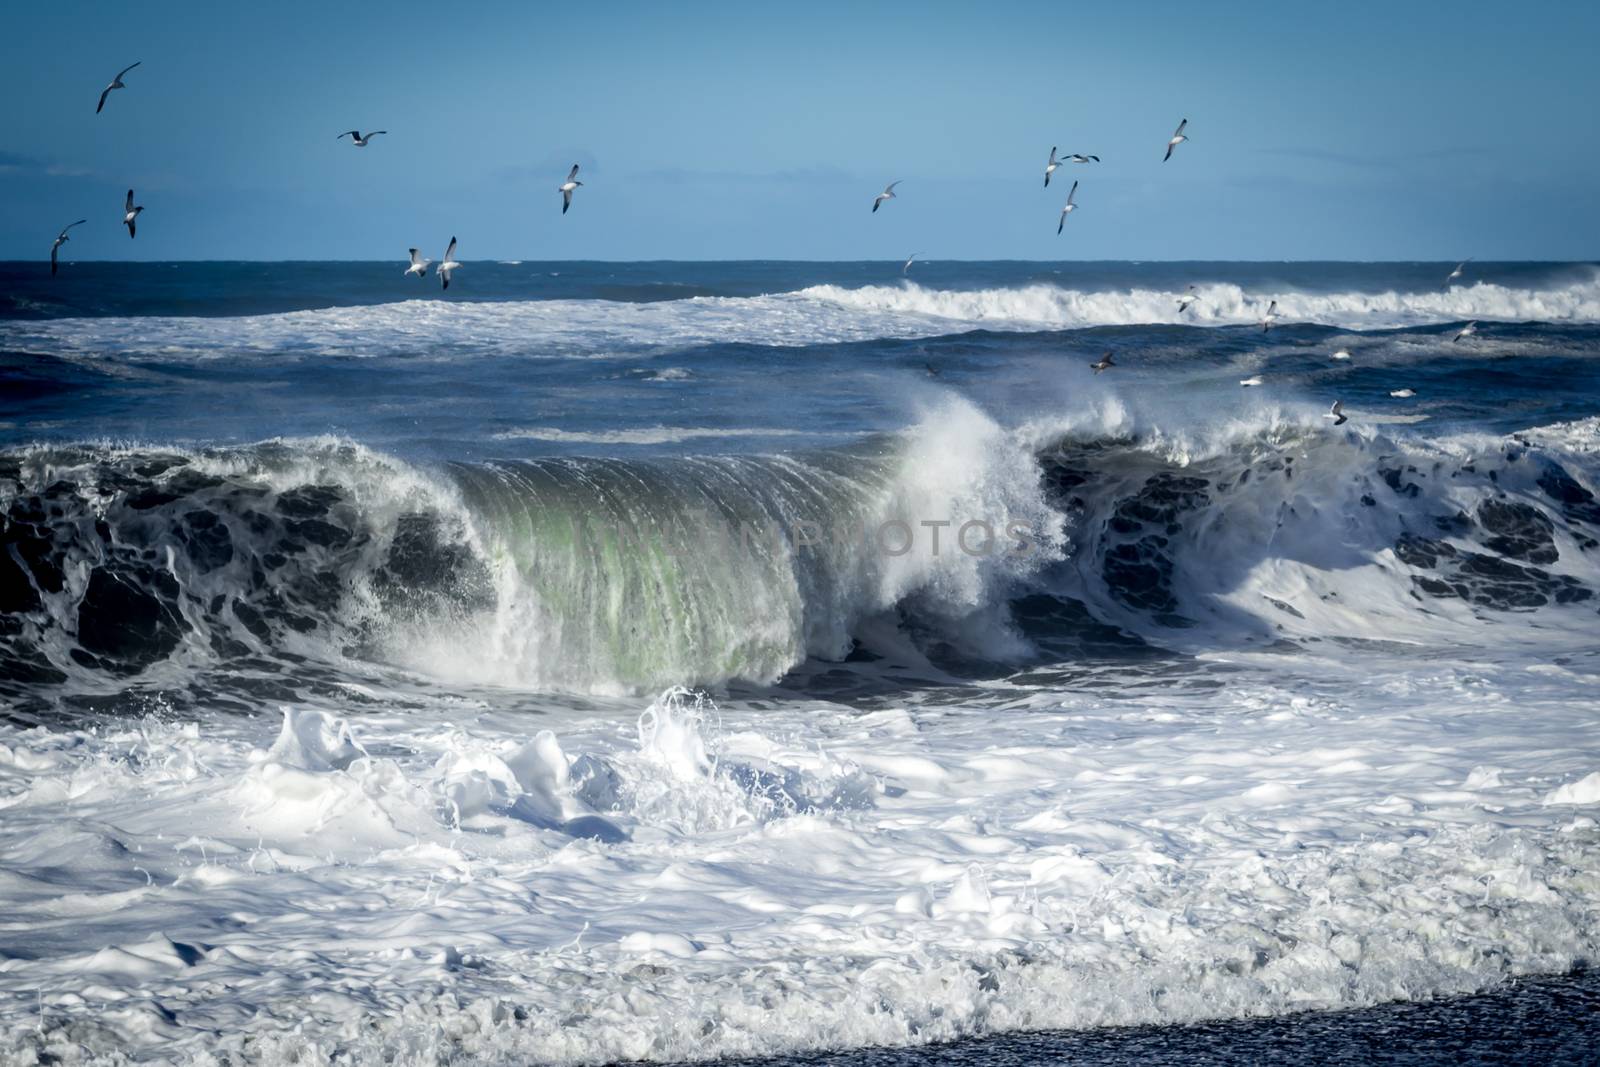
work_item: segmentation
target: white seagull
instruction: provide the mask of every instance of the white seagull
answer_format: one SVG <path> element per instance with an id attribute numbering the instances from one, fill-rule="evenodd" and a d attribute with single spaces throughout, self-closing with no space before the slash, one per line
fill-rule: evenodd
<path id="1" fill-rule="evenodd" d="M 579 164 L 574 163 L 565 181 L 557 190 L 562 193 L 563 201 L 562 213 L 565 214 L 570 207 L 574 190 L 584 184 L 576 180 L 576 176 L 579 170 Z"/>
<path id="2" fill-rule="evenodd" d="M 1180 296 L 1177 310 L 1179 314 L 1183 313 L 1199 299 L 1195 293 L 1196 287 L 1190 284 L 1185 295 Z"/>
<path id="3" fill-rule="evenodd" d="M 1067 161 L 1078 164 L 1085 164 L 1089 162 L 1100 162 L 1100 156 L 1087 154 L 1075 153 L 1067 157 Z"/>
<path id="4" fill-rule="evenodd" d="M 56 275 L 58 268 L 57 258 L 59 247 L 69 240 L 68 231 L 75 226 L 85 223 L 87 219 L 80 219 L 64 228 L 52 244 L 51 253 L 51 270 L 52 276 Z"/>
<path id="5" fill-rule="evenodd" d="M 1465 266 L 1473 260 L 1470 256 L 1469 258 L 1457 264 L 1453 270 L 1447 277 L 1444 284 L 1445 289 L 1449 288 L 1451 282 L 1463 275 Z"/>
<path id="6" fill-rule="evenodd" d="M 1062 165 L 1057 158 L 1057 147 L 1052 147 L 1050 155 L 1044 175 L 1044 186 L 1048 187 L 1051 175 Z"/>
<path id="7" fill-rule="evenodd" d="M 420 278 L 425 277 L 428 267 L 432 261 L 428 258 L 420 255 L 418 248 L 409 248 L 410 266 L 403 272 L 407 276 L 415 274 Z"/>
<path id="8" fill-rule="evenodd" d="M 914 253 L 906 260 L 902 270 L 902 275 L 908 273 L 910 267 L 917 256 L 923 253 Z"/>
<path id="9" fill-rule="evenodd" d="M 1074 202 L 1075 193 L 1079 183 L 1075 181 L 1069 193 L 1068 199 L 1060 215 L 1058 223 L 1058 236 L 1062 231 L 1066 220 L 1069 214 L 1076 210 L 1077 205 Z"/>
<path id="10" fill-rule="evenodd" d="M 1349 351 L 1345 349 L 1340 349 L 1333 353 L 1330 358 L 1335 361 L 1348 361 L 1352 358 Z"/>
<path id="11" fill-rule="evenodd" d="M 1249 378 L 1240 380 L 1240 385 L 1244 387 L 1250 387 L 1261 386 L 1263 383 L 1263 378 L 1258 375 Z"/>
<path id="12" fill-rule="evenodd" d="M 1458 331 L 1453 338 L 1453 342 L 1457 342 L 1475 335 L 1477 331 L 1477 322 L 1475 320 L 1469 322 Z"/>
<path id="13" fill-rule="evenodd" d="M 134 191 L 129 189 L 126 196 L 123 224 L 127 226 L 131 239 L 135 237 L 137 216 L 144 210 L 143 206 L 134 206 Z"/>
<path id="14" fill-rule="evenodd" d="M 442 261 L 436 266 L 436 272 L 442 280 L 442 289 L 448 289 L 450 282 L 451 272 L 462 265 L 454 259 L 457 241 L 453 235 Z"/>
<path id="15" fill-rule="evenodd" d="M 1335 400 L 1332 405 L 1329 412 L 1325 413 L 1323 417 L 1333 420 L 1335 426 L 1341 425 L 1348 421 L 1348 417 L 1343 412 L 1342 400 Z"/>
<path id="16" fill-rule="evenodd" d="M 897 180 L 892 182 L 874 199 L 872 209 L 874 213 L 878 210 L 882 203 L 890 199 L 896 198 L 895 187 L 903 180 Z"/>
<path id="17" fill-rule="evenodd" d="M 354 146 L 360 148 L 367 147 L 373 137 L 387 133 L 387 130 L 374 130 L 363 136 L 358 130 L 351 130 L 337 136 L 336 140 L 348 136 L 352 138 Z"/>
<path id="18" fill-rule="evenodd" d="M 117 74 L 111 83 L 102 91 L 96 111 L 96 115 L 101 112 L 106 102 L 109 93 L 114 90 L 127 88 L 121 78 L 126 74 L 141 64 L 136 62 Z"/>
<path id="19" fill-rule="evenodd" d="M 1268 331 L 1276 323 L 1278 316 L 1276 301 L 1274 299 L 1270 304 L 1268 310 L 1260 321 L 1264 333 Z"/>
<path id="20" fill-rule="evenodd" d="M 1112 356 L 1112 352 L 1107 350 L 1098 361 L 1089 365 L 1096 375 L 1116 365 L 1113 360 Z"/>
<path id="21" fill-rule="evenodd" d="M 1187 122 L 1185 117 L 1181 122 L 1167 144 L 1166 152 L 1163 162 L 1169 160 L 1175 147 L 1188 139 L 1185 133 Z"/>
<path id="22" fill-rule="evenodd" d="M 1415 391 L 1409 388 L 1402 388 L 1402 389 L 1391 391 L 1389 395 L 1394 398 L 1407 399 L 1414 397 L 1416 395 Z"/>

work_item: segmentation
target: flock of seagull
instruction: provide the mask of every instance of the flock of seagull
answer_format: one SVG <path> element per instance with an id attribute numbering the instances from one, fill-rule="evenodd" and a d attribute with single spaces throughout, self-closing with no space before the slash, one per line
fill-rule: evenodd
<path id="1" fill-rule="evenodd" d="M 431 265 L 439 278 L 443 289 L 449 289 L 452 273 L 462 265 L 456 259 L 457 238 L 452 235 L 442 260 L 436 264 L 415 248 L 409 248 L 410 261 L 403 275 L 425 277 Z M 1076 152 L 1058 156 L 1059 146 L 1052 146 L 1044 172 L 1043 187 L 1048 188 L 1052 175 L 1066 163 L 1079 164 L 1100 163 L 1099 155 Z M 556 191 L 562 195 L 562 215 L 570 210 L 574 192 L 585 183 L 576 179 L 580 168 L 576 162 Z M 145 208 L 134 203 L 135 191 L 129 188 L 124 205 L 122 222 L 132 239 L 136 237 L 137 217 Z M 100 94 L 95 114 L 101 114 L 112 91 L 125 89 L 124 76 L 142 64 L 138 61 L 118 72 Z M 354 148 L 367 148 L 375 137 L 387 134 L 387 130 L 371 130 L 364 134 L 357 128 L 337 134 L 336 141 L 349 137 Z M 57 275 L 59 248 L 69 240 L 69 230 L 89 221 L 81 218 L 62 229 L 50 248 L 51 276 Z M 1166 143 L 1163 163 L 1170 160 L 1176 148 L 1190 139 L 1186 133 L 1188 118 L 1182 119 Z M 1075 179 L 1058 218 L 1057 235 L 1062 233 L 1068 218 L 1078 207 L 1075 197 L 1080 183 Z M 886 203 L 897 198 L 896 188 L 903 180 L 891 181 L 870 203 L 874 214 Z M 1188 312 L 1200 299 L 1194 284 L 1178 299 L 1178 315 Z M 1280 318 L 1275 298 L 1259 321 L 1263 333 L 1270 331 Z M 1090 366 L 1095 375 L 1117 366 L 1109 350 Z M 1340 401 L 1335 401 L 1325 417 L 1340 425 L 1348 421 Z M 1471 337 L 1478 331 L 1476 320 L 1465 324 L 1452 338 L 1455 343 Z M 1445 289 L 1463 275 L 1471 259 L 1459 262 L 1444 281 Z M 1255 375 L 1240 381 L 1242 387 L 1255 387 L 1264 384 L 1263 376 Z M 1405 399 L 1417 395 L 1408 388 L 1390 392 L 1391 397 Z M 1351 353 L 1342 349 L 1330 357 L 1337 361 L 1349 361 Z M 902 267 L 902 275 L 909 271 L 920 252 L 909 256 Z"/>

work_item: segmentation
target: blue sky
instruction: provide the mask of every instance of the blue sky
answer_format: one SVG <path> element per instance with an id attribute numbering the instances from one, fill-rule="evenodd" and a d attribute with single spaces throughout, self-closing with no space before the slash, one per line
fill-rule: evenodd
<path id="1" fill-rule="evenodd" d="M 1571 3 L 1270 5 L 993 3 L 863 4 L 161 3 L 132 7 L 64 1 L 13 6 L 0 45 L 0 258 L 43 259 L 59 226 L 86 215 L 69 248 L 77 259 L 398 259 L 414 243 L 437 255 L 454 232 L 464 259 L 896 259 L 915 251 L 943 259 L 1587 259 L 1600 255 L 1600 146 L 1592 110 L 1600 96 L 1600 5 Z M 1040 188 L 1050 146 L 1101 154 L 1102 165 L 1070 168 Z M 119 227 L 121 197 L 131 184 L 146 207 L 135 242 Z M 587 183 L 564 218 L 556 187 L 576 160 Z M 99 89 L 134 59 L 143 63 L 96 117 Z M 1083 182 L 1066 235 L 1056 237 L 1056 219 L 1073 176 Z M 350 127 L 390 130 L 364 151 L 334 138 Z M 1163 143 L 1183 116 L 1193 139 L 1163 165 Z M 896 178 L 901 197 L 872 216 L 871 197 Z"/>

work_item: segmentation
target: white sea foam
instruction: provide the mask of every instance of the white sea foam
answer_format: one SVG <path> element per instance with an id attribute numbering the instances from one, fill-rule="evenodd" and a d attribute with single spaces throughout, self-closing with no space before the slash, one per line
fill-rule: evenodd
<path id="1" fill-rule="evenodd" d="M 335 707 L 293 706 L 281 721 L 221 715 L 196 724 L 120 723 L 93 730 L 0 727 L 0 879 L 7 903 L 6 958 L 0 962 L 0 1059 L 394 1063 L 673 1060 L 871 1044 L 912 1044 L 1012 1029 L 1158 1023 L 1360 1005 L 1485 988 L 1512 974 L 1562 971 L 1600 951 L 1600 840 L 1592 784 L 1600 749 L 1571 723 L 1594 709 L 1600 664 L 1591 656 L 1549 673 L 1512 662 L 1430 656 L 1362 656 L 1362 687 L 1349 686 L 1352 662 L 1232 663 L 1225 686 L 1072 690 L 1047 684 L 904 696 L 882 711 L 862 712 L 809 700 L 712 707 L 671 691 L 645 710 L 613 703 L 531 720 L 522 698 L 398 698 L 378 690 L 357 719 Z"/>

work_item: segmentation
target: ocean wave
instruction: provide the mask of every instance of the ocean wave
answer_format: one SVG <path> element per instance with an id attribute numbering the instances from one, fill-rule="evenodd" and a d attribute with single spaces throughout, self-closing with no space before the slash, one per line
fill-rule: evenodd
<path id="1" fill-rule="evenodd" d="M 905 282 L 898 285 L 851 287 L 828 285 L 756 297 L 698 297 L 643 303 L 594 300 L 463 302 L 428 300 L 227 318 L 115 317 L 0 322 L 0 348 L 84 358 L 166 359 L 400 357 L 449 361 L 478 355 L 541 358 L 611 357 L 621 349 L 646 354 L 715 343 L 786 347 L 892 338 L 922 338 L 974 330 L 1037 331 L 1132 325 L 1209 327 L 1254 326 L 1272 299 L 1278 300 L 1280 327 L 1307 324 L 1344 329 L 1427 328 L 1470 320 L 1570 324 L 1600 324 L 1600 279 L 1534 290 L 1485 283 L 1432 292 L 1248 292 L 1233 283 L 1202 283 L 1193 309 L 1177 313 L 1179 292 L 1154 289 L 1079 290 L 1047 285 L 948 291 Z"/>
<path id="2" fill-rule="evenodd" d="M 941 290 L 910 283 L 853 288 L 826 284 L 799 291 L 796 296 L 862 311 L 889 315 L 914 315 L 991 328 L 1074 328 L 1124 325 L 1257 326 L 1271 301 L 1277 301 L 1280 326 L 1301 323 L 1352 329 L 1391 328 L 1446 324 L 1470 320 L 1590 324 L 1600 321 L 1600 279 L 1536 290 L 1482 283 L 1445 290 L 1421 292 L 1348 292 L 1248 291 L 1231 282 L 1198 284 L 1192 294 L 1154 289 L 1087 291 L 1044 285 L 978 290 Z M 1193 295 L 1194 305 L 1181 315 L 1177 310 L 1180 296 Z"/>
<path id="3" fill-rule="evenodd" d="M 0 582 L 20 629 L 9 655 L 11 677 L 30 683 L 202 668 L 249 655 L 282 652 L 326 660 L 361 655 L 453 679 L 589 692 L 633 691 L 674 682 L 773 681 L 808 656 L 844 657 L 856 627 L 875 614 L 910 605 L 931 622 L 1000 610 L 1003 590 L 1059 553 L 1061 519 L 1045 504 L 1030 453 L 973 406 L 953 401 L 936 417 L 884 448 L 790 456 L 700 457 L 666 461 L 575 459 L 457 465 L 431 475 L 344 441 L 287 442 L 195 453 L 35 448 L 6 458 L 0 480 L 6 537 L 18 554 L 0 558 Z M 947 545 L 967 523 L 992 524 L 983 551 L 953 551 Z M 1000 549 L 1008 523 L 1026 530 L 1027 555 Z M 924 519 L 948 525 L 946 551 L 930 551 Z"/>
<path id="4" fill-rule="evenodd" d="M 285 442 L 195 453 L 34 447 L 0 463 L 5 544 L 0 585 L 11 620 L 6 674 L 21 683 L 192 670 L 247 655 L 284 653 L 327 661 L 355 655 L 457 680 L 601 693 L 634 692 L 670 683 L 773 682 L 808 658 L 843 658 L 882 616 L 958 660 L 1017 662 L 1059 643 L 1043 616 L 1013 617 L 1018 596 L 1082 604 L 1094 619 L 1159 645 L 1196 651 L 1280 639 L 1381 639 L 1427 645 L 1534 639 L 1559 643 L 1565 624 L 1541 611 L 1592 611 L 1600 580 L 1600 476 L 1594 461 L 1595 419 L 1502 438 L 1389 439 L 1373 427 L 1337 432 L 1291 411 L 1185 433 L 1139 426 L 1119 409 L 1007 431 L 964 401 L 948 400 L 905 434 L 849 448 L 788 455 L 546 460 L 452 465 L 430 473 L 340 440 Z"/>

